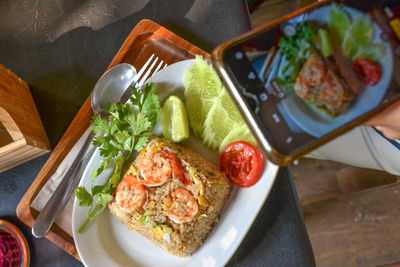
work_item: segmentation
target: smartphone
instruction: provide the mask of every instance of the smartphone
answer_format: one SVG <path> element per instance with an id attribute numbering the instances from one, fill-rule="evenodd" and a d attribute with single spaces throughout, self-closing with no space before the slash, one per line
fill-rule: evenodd
<path id="1" fill-rule="evenodd" d="M 285 166 L 321 145 L 361 124 L 391 104 L 400 99 L 400 38 L 391 22 L 390 11 L 397 10 L 394 6 L 376 8 L 361 1 L 354 1 L 350 4 L 332 1 L 319 1 L 307 7 L 254 29 L 249 32 L 223 44 L 214 49 L 212 55 L 212 63 L 242 114 L 253 134 L 270 160 L 278 165 Z"/>

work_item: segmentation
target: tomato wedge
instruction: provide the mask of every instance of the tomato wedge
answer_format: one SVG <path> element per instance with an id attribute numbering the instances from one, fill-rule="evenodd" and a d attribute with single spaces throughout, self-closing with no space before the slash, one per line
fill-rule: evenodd
<path id="1" fill-rule="evenodd" d="M 253 185 L 260 179 L 263 169 L 264 165 L 262 157 L 260 153 L 257 148 L 250 144 L 246 142 L 242 141 L 238 141 L 230 144 L 226 146 L 221 155 L 220 160 L 220 165 L 222 170 L 231 181 L 237 185 L 243 187 L 249 187 Z"/>
<path id="2" fill-rule="evenodd" d="M 354 63 L 354 67 L 360 76 L 361 80 L 366 84 L 372 86 L 376 85 L 379 81 L 381 78 L 381 70 L 379 65 L 375 62 L 369 59 L 365 58 L 358 58 Z"/>

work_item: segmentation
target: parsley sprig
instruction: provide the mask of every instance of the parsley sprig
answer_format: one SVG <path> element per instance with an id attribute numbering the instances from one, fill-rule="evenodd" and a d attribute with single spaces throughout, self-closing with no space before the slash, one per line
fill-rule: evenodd
<path id="1" fill-rule="evenodd" d="M 93 173 L 90 193 L 85 187 L 81 186 L 75 190 L 75 194 L 79 201 L 80 206 L 89 206 L 88 217 L 79 229 L 77 233 L 81 233 L 91 220 L 95 218 L 108 206 L 109 202 L 113 200 L 113 196 L 120 181 L 122 172 L 124 165 L 132 156 L 135 151 L 139 152 L 145 147 L 148 142 L 153 130 L 157 123 L 161 112 L 159 101 L 155 91 L 155 84 L 147 85 L 141 91 L 131 86 L 132 96 L 127 104 L 117 103 L 111 103 L 107 105 L 106 111 L 110 116 L 103 116 L 99 114 L 94 115 L 91 120 L 91 131 L 95 134 L 102 133 L 94 138 L 93 144 L 99 148 L 102 159 L 98 168 Z M 106 168 L 111 166 L 115 166 L 112 174 L 108 180 L 104 185 L 94 185 L 93 182 Z"/>
<path id="2" fill-rule="evenodd" d="M 284 88 L 287 93 L 292 90 L 293 90 L 295 81 L 304 63 L 309 56 L 313 47 L 313 42 L 315 37 L 312 29 L 310 24 L 306 22 L 302 23 L 296 23 L 296 33 L 292 36 L 282 36 L 279 40 L 278 45 L 281 50 L 281 54 L 284 56 L 287 63 L 281 71 L 280 77 L 276 78 L 277 83 Z"/>

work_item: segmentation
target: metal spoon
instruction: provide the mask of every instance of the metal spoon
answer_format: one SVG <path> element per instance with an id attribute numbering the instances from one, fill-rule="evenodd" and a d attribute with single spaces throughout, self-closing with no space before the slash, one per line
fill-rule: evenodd
<path id="1" fill-rule="evenodd" d="M 32 229 L 33 236 L 40 238 L 47 234 L 57 215 L 62 210 L 74 189 L 78 184 L 84 169 L 82 162 L 86 164 L 95 150 L 94 146 L 83 159 L 85 153 L 94 137 L 94 136 L 91 132 L 87 137 L 83 145 L 60 183 L 36 219 Z M 91 106 L 94 114 L 104 114 L 105 112 L 106 105 L 111 102 L 119 102 L 127 89 L 135 79 L 137 79 L 135 68 L 131 65 L 126 63 L 122 63 L 112 68 L 102 75 L 100 79 L 97 82 L 92 92 L 91 99 Z"/>

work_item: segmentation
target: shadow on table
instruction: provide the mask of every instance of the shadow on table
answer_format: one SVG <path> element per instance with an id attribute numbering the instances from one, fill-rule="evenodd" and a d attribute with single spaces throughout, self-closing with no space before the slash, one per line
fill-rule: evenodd
<path id="1" fill-rule="evenodd" d="M 54 148 L 77 112 L 90 93 L 96 81 L 104 71 L 126 38 L 137 23 L 143 19 L 151 19 L 171 30 L 205 50 L 210 51 L 214 46 L 243 32 L 249 28 L 240 18 L 221 14 L 226 12 L 239 13 L 239 8 L 243 8 L 241 1 L 219 1 L 215 3 L 202 4 L 198 1 L 192 0 L 175 0 L 161 1 L 152 0 L 137 2 L 136 5 L 142 4 L 138 10 L 122 1 L 112 5 L 100 2 L 95 6 L 88 5 L 87 1 L 79 1 L 55 3 L 48 3 L 38 15 L 47 15 L 52 12 L 63 12 L 62 18 L 55 18 L 48 22 L 47 28 L 51 29 L 56 26 L 60 32 L 52 33 L 53 36 L 59 36 L 55 41 L 46 40 L 45 34 L 35 28 L 33 34 L 38 37 L 27 42 L 10 35 L 0 34 L 0 62 L 29 83 L 37 107 L 52 147 Z M 121 18 L 117 15 L 103 16 L 101 21 L 97 23 L 105 26 L 97 30 L 87 27 L 74 28 L 66 32 L 62 32 L 63 27 L 58 27 L 65 19 L 68 28 L 77 25 L 82 25 L 85 6 L 89 6 L 92 16 L 105 13 L 115 14 L 119 8 L 133 8 L 131 15 Z M 19 6 L 21 10 L 11 9 L 16 19 L 27 16 L 33 16 L 26 5 L 30 3 L 14 2 L 12 5 Z M 14 22 L 10 16 L 10 26 Z M 232 10 L 226 9 L 229 3 Z M 185 17 L 192 16 L 192 20 Z M 76 19 L 71 22 L 71 17 Z M 38 18 L 32 17 L 32 21 Z M 232 24 L 227 27 L 227 23 Z"/>
<path id="2" fill-rule="evenodd" d="M 0 219 L 8 221 L 12 223 L 18 227 L 24 235 L 28 243 L 31 254 L 31 267 L 40 266 L 40 267 L 53 266 L 60 266 L 60 263 L 66 266 L 83 266 L 80 262 L 70 256 L 63 250 L 59 248 L 45 238 L 38 239 L 33 237 L 31 233 L 31 228 L 22 223 L 16 216 L 16 207 L 22 196 L 28 189 L 37 173 L 46 161 L 50 154 L 48 153 L 23 164 L 17 168 L 13 168 L 0 174 Z"/>
<path id="3" fill-rule="evenodd" d="M 280 266 L 314 266 L 315 262 L 310 241 L 306 231 L 304 220 L 298 202 L 296 192 L 292 192 L 294 187 L 291 175 L 290 168 L 281 168 L 279 172 L 274 185 L 268 198 L 251 229 L 234 256 L 229 261 L 228 266 L 243 266 L 244 262 L 248 266 L 274 266 L 278 261 Z M 292 214 L 287 211 L 294 211 L 298 214 Z"/>

